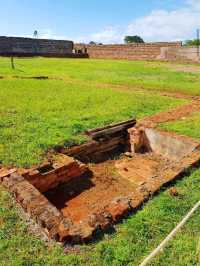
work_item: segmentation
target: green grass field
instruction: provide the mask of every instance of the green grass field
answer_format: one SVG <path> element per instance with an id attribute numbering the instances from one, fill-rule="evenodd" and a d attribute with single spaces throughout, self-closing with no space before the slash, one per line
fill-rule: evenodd
<path id="1" fill-rule="evenodd" d="M 140 118 L 171 109 L 186 103 L 188 101 L 159 95 L 160 91 L 185 93 L 191 95 L 200 95 L 199 85 L 200 74 L 175 70 L 173 64 L 154 62 L 139 62 L 99 60 L 45 59 L 41 58 L 29 59 L 15 59 L 16 70 L 11 70 L 9 58 L 0 58 L 0 76 L 4 77 L 0 82 L 0 162 L 4 165 L 27 166 L 40 162 L 45 156 L 46 151 L 57 145 L 63 145 L 67 146 L 85 141 L 85 137 L 81 133 L 88 129 L 135 117 Z M 137 266 L 160 242 L 200 198 L 200 170 L 196 169 L 183 178 L 175 183 L 181 197 L 171 197 L 167 188 L 163 188 L 161 192 L 150 201 L 144 205 L 142 209 L 116 226 L 116 233 L 107 235 L 96 243 L 81 247 L 81 254 L 64 255 L 61 247 L 54 245 L 48 247 L 39 239 L 27 231 L 27 226 L 23 220 L 11 196 L 4 188 L 0 186 L 0 266 L 58 265 L 131 266 Z M 184 227 L 162 253 L 150 264 L 156 266 L 188 266 L 198 265 L 197 258 L 197 245 L 200 229 L 200 213 L 198 212 Z M 161 125 L 165 129 L 200 138 L 200 116 L 198 113 L 193 116 L 180 121 Z M 37 80 L 24 78 L 35 76 L 48 76 L 50 80 Z"/>
<path id="2" fill-rule="evenodd" d="M 69 145 L 73 143 L 80 143 L 84 138 L 80 134 L 87 129 L 93 128 L 135 117 L 139 118 L 172 108 L 184 102 L 184 101 L 167 97 L 147 95 L 143 92 L 136 92 L 118 91 L 108 88 L 101 88 L 97 86 L 89 85 L 70 84 L 63 81 L 49 80 L 45 81 L 31 80 L 11 80 L 0 80 L 0 98 L 1 102 L 0 111 L 0 161 L 5 165 L 28 166 L 41 161 L 43 153 L 57 144 Z"/>
<path id="3" fill-rule="evenodd" d="M 176 133 L 183 134 L 195 138 L 200 138 L 200 113 L 196 112 L 198 113 L 195 113 L 189 117 L 188 117 L 183 120 L 178 121 L 174 122 L 169 122 L 162 125 L 160 127 L 166 130 L 171 131 L 178 132 Z"/>
<path id="4" fill-rule="evenodd" d="M 57 78 L 87 83 L 108 84 L 113 85 L 132 86 L 133 88 L 142 88 L 152 90 L 174 92 L 179 92 L 194 95 L 200 95 L 199 85 L 200 79 L 199 73 L 192 73 L 192 71 L 184 72 L 177 67 L 177 71 L 171 63 L 153 62 L 137 62 L 113 60 L 94 60 L 86 59 L 82 60 L 78 59 L 47 59 L 43 58 L 27 59 L 15 59 L 16 70 L 13 71 L 10 66 L 10 60 L 6 58 L 0 58 L 0 75 L 8 77 L 17 76 L 25 77 L 36 76 L 47 76 L 53 78 Z"/>

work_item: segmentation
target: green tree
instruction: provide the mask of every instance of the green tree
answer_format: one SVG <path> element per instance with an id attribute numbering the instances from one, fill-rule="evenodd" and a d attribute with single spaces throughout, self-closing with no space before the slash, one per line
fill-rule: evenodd
<path id="1" fill-rule="evenodd" d="M 92 41 L 91 42 L 90 40 L 89 45 L 102 45 L 104 44 L 100 42 L 100 43 Z"/>
<path id="2" fill-rule="evenodd" d="M 125 36 L 124 41 L 126 44 L 133 43 L 144 43 L 144 41 L 141 37 L 136 35 L 137 36 Z"/>
<path id="3" fill-rule="evenodd" d="M 97 43 L 93 41 L 91 41 L 90 40 L 89 45 L 97 45 Z"/>
<path id="4" fill-rule="evenodd" d="M 36 29 L 33 34 L 34 39 L 35 38 L 38 38 L 38 31 Z"/>
<path id="5" fill-rule="evenodd" d="M 200 40 L 196 39 L 192 39 L 194 40 L 187 40 L 185 43 L 186 46 L 195 46 L 200 45 Z"/>

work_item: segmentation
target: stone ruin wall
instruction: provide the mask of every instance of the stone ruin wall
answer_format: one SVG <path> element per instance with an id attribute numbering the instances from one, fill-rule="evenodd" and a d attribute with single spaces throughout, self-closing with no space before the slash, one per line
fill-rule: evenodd
<path id="1" fill-rule="evenodd" d="M 161 49 L 164 47 L 168 47 L 179 48 L 183 45 L 182 44 L 181 42 L 164 42 L 160 43 L 154 43 L 134 44 L 130 44 L 102 45 L 90 45 L 76 44 L 74 45 L 74 49 L 79 53 L 84 52 L 82 53 L 87 52 L 89 57 L 89 58 L 104 59 L 115 59 L 136 60 L 151 60 L 162 59 L 161 56 Z"/>
<path id="2" fill-rule="evenodd" d="M 8 56 L 12 55 L 21 56 L 56 56 L 54 57 L 68 56 L 72 55 L 73 47 L 73 42 L 71 41 L 59 40 L 37 39 L 30 38 L 14 37 L 6 37 L 2 36 L 4 37 L 0 37 L 0 55 L 3 56 Z"/>

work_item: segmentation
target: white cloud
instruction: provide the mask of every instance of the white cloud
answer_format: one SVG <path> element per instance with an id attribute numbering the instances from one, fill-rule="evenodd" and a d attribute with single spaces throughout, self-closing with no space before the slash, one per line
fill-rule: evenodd
<path id="1" fill-rule="evenodd" d="M 193 9 L 193 6 L 188 6 L 190 7 L 172 11 L 160 10 L 153 11 L 152 13 L 147 16 L 138 19 L 129 24 L 126 33 L 129 35 L 139 35 L 143 37 L 147 41 L 167 41 L 184 40 L 193 36 L 195 32 L 196 28 L 200 27 L 200 12 Z"/>
<path id="2" fill-rule="evenodd" d="M 71 39 L 64 35 L 59 35 L 54 32 L 50 29 L 44 29 L 40 31 L 38 31 L 38 37 L 44 39 L 53 39 L 62 40 L 66 40 Z"/>
<path id="3" fill-rule="evenodd" d="M 198 0 L 187 0 L 186 2 L 190 8 L 193 8 L 191 9 L 198 11 L 196 10 L 200 10 L 200 1 Z"/>
<path id="4" fill-rule="evenodd" d="M 152 11 L 149 15 L 134 20 L 125 28 L 123 30 L 117 27 L 110 27 L 100 32 L 98 32 L 87 37 L 85 40 L 91 40 L 99 42 L 108 43 L 121 43 L 125 35 L 139 35 L 146 41 L 152 42 L 157 41 L 175 41 L 179 40 L 183 41 L 189 38 L 194 38 L 196 29 L 200 27 L 200 0 L 186 0 L 183 4 L 183 6 L 178 9 L 170 11 L 164 10 L 156 10 Z"/>
<path id="5" fill-rule="evenodd" d="M 64 35 L 59 35 L 54 32 L 50 29 L 40 29 L 42 30 L 38 30 L 38 38 L 44 39 L 48 39 L 65 40 L 71 40 L 71 38 Z M 32 37 L 36 38 L 34 36 L 34 30 L 32 34 L 22 34 L 20 35 L 12 34 L 9 36 L 21 37 L 34 38 Z"/>
<path id="6" fill-rule="evenodd" d="M 124 36 L 129 35 L 137 35 L 141 36 L 144 40 L 148 42 L 163 41 L 174 41 L 179 40 L 183 41 L 190 38 L 195 38 L 195 33 L 197 28 L 200 28 L 200 0 L 184 0 L 182 7 L 175 10 L 169 11 L 163 9 L 161 10 L 154 10 L 147 15 L 134 20 L 124 27 L 114 26 L 107 27 L 101 31 L 84 36 L 80 36 L 75 38 L 69 36 L 61 35 L 57 34 L 50 29 L 44 29 L 38 30 L 39 38 L 52 39 L 59 39 L 72 40 L 78 43 L 78 42 L 87 43 L 91 41 L 100 42 L 105 44 L 110 43 L 122 43 Z M 26 37 L 34 37 L 30 35 Z"/>
<path id="7" fill-rule="evenodd" d="M 120 28 L 118 27 L 108 27 L 103 30 L 103 31 L 96 33 L 92 34 L 88 37 L 93 41 L 98 42 L 102 42 L 106 44 L 109 43 L 118 43 L 119 41 L 122 42 L 123 40 L 123 39 Z"/>
<path id="8" fill-rule="evenodd" d="M 63 40 L 73 40 L 75 43 L 86 42 L 88 41 L 88 38 L 86 37 L 80 37 L 82 36 L 74 38 L 73 38 L 69 36 L 64 35 L 60 35 L 56 33 L 50 29 L 43 29 L 38 31 L 38 38 L 45 39 Z M 29 35 L 28 37 L 34 37 Z"/>

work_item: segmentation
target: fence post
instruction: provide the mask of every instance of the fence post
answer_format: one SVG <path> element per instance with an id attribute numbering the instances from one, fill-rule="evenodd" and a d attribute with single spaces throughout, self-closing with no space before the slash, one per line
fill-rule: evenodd
<path id="1" fill-rule="evenodd" d="M 200 31 L 198 28 L 197 30 L 197 55 L 198 59 L 200 55 Z"/>
<path id="2" fill-rule="evenodd" d="M 11 58 L 11 65 L 12 69 L 15 69 L 14 61 L 14 57 L 12 55 Z"/>

